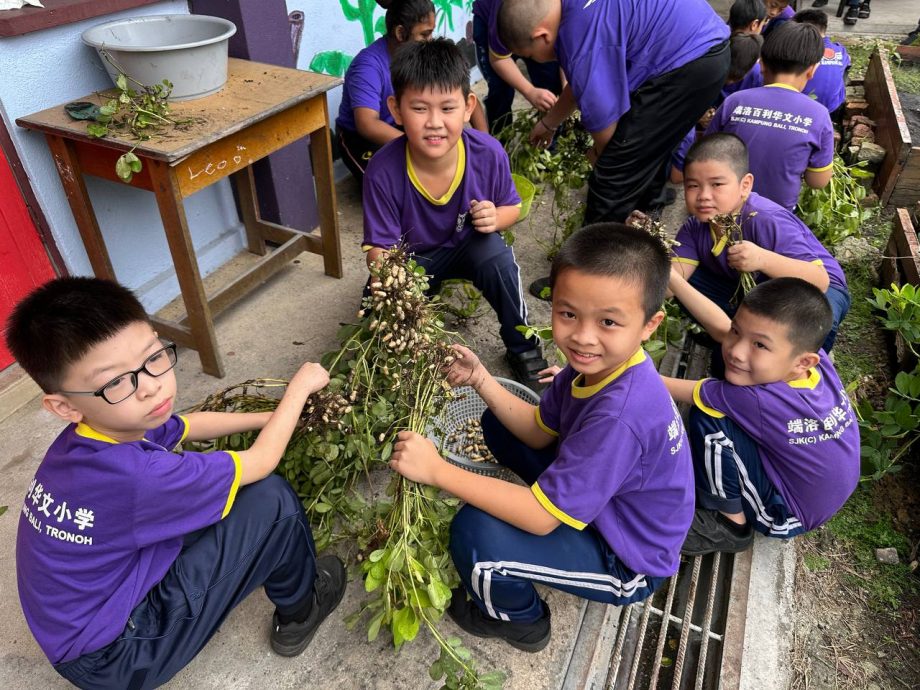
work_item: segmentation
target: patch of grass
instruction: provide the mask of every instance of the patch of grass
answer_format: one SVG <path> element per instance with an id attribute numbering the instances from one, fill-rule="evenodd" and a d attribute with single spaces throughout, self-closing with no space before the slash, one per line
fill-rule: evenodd
<path id="1" fill-rule="evenodd" d="M 804 565 L 809 571 L 816 572 L 821 572 L 829 569 L 831 563 L 830 559 L 820 554 L 806 553 L 803 558 Z"/>
<path id="2" fill-rule="evenodd" d="M 920 94 L 920 68 L 907 62 L 902 62 L 896 51 L 896 42 L 877 39 L 854 39 L 843 36 L 835 36 L 831 39 L 844 44 L 851 59 L 851 68 L 849 74 L 850 79 L 857 79 L 863 77 L 867 68 L 869 59 L 877 46 L 886 50 L 890 57 L 889 61 L 894 81 L 899 91 Z"/>
<path id="3" fill-rule="evenodd" d="M 827 523 L 826 528 L 847 550 L 850 567 L 840 574 L 843 581 L 863 592 L 872 608 L 882 611 L 893 611 L 899 608 L 903 596 L 917 591 L 918 585 L 911 575 L 909 565 L 902 563 L 894 565 L 881 564 L 876 560 L 875 549 L 892 547 L 897 549 L 902 559 L 909 553 L 910 545 L 906 537 L 895 530 L 891 515 L 886 513 L 879 513 L 872 505 L 870 488 L 859 487 L 840 511 Z"/>
<path id="4" fill-rule="evenodd" d="M 835 366 L 844 385 L 863 380 L 885 366 L 886 354 L 873 344 L 877 340 L 867 337 L 880 331 L 880 326 L 876 314 L 868 300 L 872 295 L 872 288 L 877 287 L 876 259 L 870 256 L 860 260 L 844 263 L 843 267 L 852 301 L 850 310 L 840 326 L 838 343 L 834 350 Z M 878 214 L 861 225 L 861 236 L 877 249 L 881 249 L 885 244 L 891 231 L 891 220 Z"/>

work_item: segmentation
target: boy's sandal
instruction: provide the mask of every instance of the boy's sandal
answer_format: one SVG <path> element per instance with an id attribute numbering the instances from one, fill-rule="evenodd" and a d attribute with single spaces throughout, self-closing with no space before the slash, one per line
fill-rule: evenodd
<path id="1" fill-rule="evenodd" d="M 870 17 L 871 10 L 870 3 L 864 0 L 864 2 L 859 6 L 858 11 L 858 18 L 865 19 Z"/>
<path id="2" fill-rule="evenodd" d="M 533 349 L 525 352 L 518 353 L 507 351 L 505 357 L 511 369 L 515 379 L 533 389 L 535 386 L 542 388 L 542 386 L 539 382 L 540 377 L 539 372 L 548 367 L 548 363 L 542 355 L 539 349 Z"/>

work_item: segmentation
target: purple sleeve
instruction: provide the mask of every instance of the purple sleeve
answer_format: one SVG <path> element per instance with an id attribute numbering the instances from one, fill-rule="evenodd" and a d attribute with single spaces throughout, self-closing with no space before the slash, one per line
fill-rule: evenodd
<path id="1" fill-rule="evenodd" d="M 699 409 L 708 414 L 712 415 L 714 411 L 728 417 L 739 424 L 743 430 L 757 440 L 763 438 L 760 402 L 756 386 L 736 386 L 721 380 L 713 379 L 706 379 L 697 384 L 694 402 Z"/>
<path id="2" fill-rule="evenodd" d="M 401 238 L 400 208 L 392 187 L 387 184 L 387 169 L 377 158 L 381 151 L 368 164 L 363 183 L 363 217 L 364 235 L 363 246 L 389 248 L 399 243 Z"/>
<path id="3" fill-rule="evenodd" d="M 619 46 L 606 46 L 589 51 L 566 70 L 575 99 L 581 112 L 582 123 L 589 132 L 600 132 L 619 120 L 629 109 L 628 77 L 626 68 L 625 47 Z"/>
<path id="4" fill-rule="evenodd" d="M 511 52 L 503 43 L 500 38 L 498 32 L 498 13 L 501 6 L 501 2 L 495 2 L 488 23 L 488 45 L 490 53 L 500 58 L 511 58 Z"/>
<path id="5" fill-rule="evenodd" d="M 494 198 L 491 200 L 496 207 L 505 206 L 515 206 L 521 204 L 522 200 L 518 194 L 511 175 L 510 164 L 508 155 L 496 140 L 496 172 L 494 184 Z"/>
<path id="6" fill-rule="evenodd" d="M 380 111 L 382 97 L 384 87 L 381 81 L 383 77 L 379 71 L 379 67 L 370 60 L 361 60 L 360 54 L 345 75 L 346 85 L 351 101 L 352 109 L 359 107 L 369 108 L 377 112 Z"/>
<path id="7" fill-rule="evenodd" d="M 808 163 L 808 169 L 815 170 L 827 169 L 832 164 L 834 153 L 834 145 L 833 128 L 829 114 L 824 108 L 821 113 L 822 117 L 822 123 L 815 123 L 816 127 L 820 128 L 816 135 L 816 147 L 811 156 Z"/>
<path id="8" fill-rule="evenodd" d="M 751 223 L 756 223 L 754 236 L 751 240 L 760 247 L 788 258 L 808 262 L 812 262 L 823 258 L 816 253 L 816 248 L 810 241 L 811 231 L 799 222 L 789 211 L 789 223 L 780 223 L 781 216 L 762 214 L 750 219 Z"/>
<path id="9" fill-rule="evenodd" d="M 678 231 L 675 238 L 679 245 L 675 245 L 672 249 L 679 262 L 697 264 L 700 260 L 699 250 L 697 246 L 695 234 L 695 223 L 692 217 L 686 220 Z"/>
<path id="10" fill-rule="evenodd" d="M 626 484 L 641 480 L 641 473 L 638 468 L 643 452 L 641 444 L 630 428 L 619 420 L 605 415 L 598 415 L 587 420 L 561 443 L 556 458 L 540 476 L 531 489 L 544 508 L 562 522 L 577 529 L 582 529 L 594 520 L 609 503 L 611 498 L 621 492 Z"/>
<path id="11" fill-rule="evenodd" d="M 553 380 L 549 387 L 542 394 L 535 413 L 538 425 L 545 431 L 553 435 L 558 435 L 560 428 L 561 409 L 560 404 L 560 397 L 570 384 L 571 379 L 568 368 L 564 368 Z"/>
<path id="12" fill-rule="evenodd" d="M 183 535 L 216 523 L 226 515 L 233 503 L 239 483 L 241 471 L 240 459 L 236 453 L 219 451 L 210 453 L 141 451 L 136 459 L 135 493 L 130 517 L 137 546 L 143 547 Z"/>
<path id="13" fill-rule="evenodd" d="M 172 415 L 164 424 L 157 428 L 146 432 L 145 437 L 150 441 L 164 447 L 168 450 L 172 450 L 186 437 L 188 430 L 188 424 L 186 419 L 178 415 Z"/>

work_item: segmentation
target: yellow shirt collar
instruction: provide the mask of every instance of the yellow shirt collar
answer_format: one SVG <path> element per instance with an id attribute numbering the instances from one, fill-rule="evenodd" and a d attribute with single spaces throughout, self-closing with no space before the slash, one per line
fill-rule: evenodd
<path id="1" fill-rule="evenodd" d="M 445 194 L 438 198 L 433 197 L 424 187 L 418 178 L 411 157 L 408 142 L 406 145 L 406 159 L 407 173 L 411 183 L 420 194 L 429 202 L 436 205 L 443 206 L 449 202 L 460 185 L 465 171 L 466 159 L 464 142 L 462 136 L 458 141 L 457 147 L 458 151 L 457 165 L 454 177 L 449 188 Z"/>
<path id="2" fill-rule="evenodd" d="M 633 355 L 600 382 L 590 386 L 583 386 L 579 385 L 584 379 L 584 375 L 580 374 L 573 379 L 571 386 L 571 392 L 573 397 L 578 398 L 588 398 L 595 394 L 623 374 L 627 369 L 632 367 L 645 361 L 646 355 L 644 349 L 640 347 Z"/>
<path id="3" fill-rule="evenodd" d="M 808 376 L 805 378 L 791 381 L 787 381 L 789 386 L 795 388 L 813 389 L 817 386 L 821 379 L 820 373 L 815 367 L 809 369 Z"/>

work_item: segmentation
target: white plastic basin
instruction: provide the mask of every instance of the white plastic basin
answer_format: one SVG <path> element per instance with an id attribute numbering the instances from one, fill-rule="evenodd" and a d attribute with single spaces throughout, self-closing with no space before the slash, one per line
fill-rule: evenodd
<path id="1" fill-rule="evenodd" d="M 146 85 L 156 84 L 167 78 L 174 86 L 170 100 L 188 100 L 213 94 L 222 88 L 227 79 L 228 41 L 236 32 L 236 26 L 227 19 L 201 15 L 154 15 L 113 21 L 94 26 L 82 34 L 83 42 L 95 48 L 114 83 L 120 71 Z"/>

